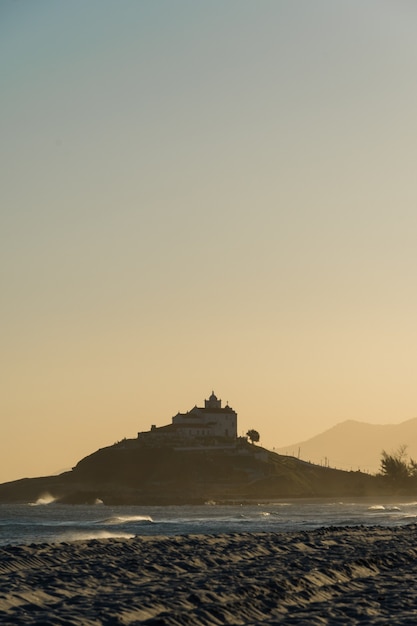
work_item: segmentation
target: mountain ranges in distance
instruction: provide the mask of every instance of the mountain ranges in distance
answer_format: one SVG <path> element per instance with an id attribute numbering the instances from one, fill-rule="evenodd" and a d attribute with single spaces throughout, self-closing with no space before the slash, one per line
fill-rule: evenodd
<path id="1" fill-rule="evenodd" d="M 417 417 L 398 424 L 377 425 L 353 420 L 347 420 L 305 441 L 274 449 L 276 453 L 297 457 L 303 460 L 340 469 L 376 473 L 380 471 L 381 454 L 383 450 L 391 454 L 395 452 L 402 446 L 406 446 L 406 453 L 408 457 L 417 460 Z"/>

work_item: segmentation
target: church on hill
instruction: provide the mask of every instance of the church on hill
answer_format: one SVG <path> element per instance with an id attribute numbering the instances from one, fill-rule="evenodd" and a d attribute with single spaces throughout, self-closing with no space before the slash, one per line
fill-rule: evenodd
<path id="1" fill-rule="evenodd" d="M 206 442 L 212 440 L 218 440 L 235 441 L 237 437 L 237 413 L 227 404 L 222 408 L 222 401 L 215 395 L 213 391 L 208 400 L 204 400 L 204 407 L 195 406 L 186 413 L 177 413 L 172 419 L 172 423 L 161 427 L 151 426 L 151 430 L 146 432 L 138 433 L 138 438 L 143 441 L 185 441 L 197 440 Z"/>

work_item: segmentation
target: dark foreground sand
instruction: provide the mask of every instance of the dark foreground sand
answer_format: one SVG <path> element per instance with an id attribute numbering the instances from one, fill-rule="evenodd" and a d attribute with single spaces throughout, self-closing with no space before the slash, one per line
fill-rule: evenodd
<path id="1" fill-rule="evenodd" d="M 351 528 L 333 528 L 294 534 L 238 534 L 211 536 L 149 537 L 126 540 L 108 539 L 49 545 L 13 546 L 0 548 L 0 624 L 84 625 L 123 624 L 215 625 L 232 624 L 303 624 L 307 625 L 338 624 L 417 624 L 417 525 L 394 529 L 357 527 Z"/>

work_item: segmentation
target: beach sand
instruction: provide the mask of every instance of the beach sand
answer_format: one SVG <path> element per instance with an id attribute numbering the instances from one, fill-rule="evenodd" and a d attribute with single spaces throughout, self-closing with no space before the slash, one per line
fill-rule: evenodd
<path id="1" fill-rule="evenodd" d="M 417 624 L 417 525 L 410 525 L 394 529 L 375 527 L 328 528 L 309 532 L 212 535 L 93 540 L 68 543 L 10 546 L 0 548 L 0 621 L 1 625 L 16 624 L 69 625 L 144 624 L 162 625 L 285 624 L 321 625 L 326 624 Z"/>

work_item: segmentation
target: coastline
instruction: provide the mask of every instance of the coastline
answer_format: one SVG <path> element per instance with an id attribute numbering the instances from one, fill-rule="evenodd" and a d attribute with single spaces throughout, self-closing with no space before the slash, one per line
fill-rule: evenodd
<path id="1" fill-rule="evenodd" d="M 0 548 L 0 623 L 5 624 L 75 624 L 79 625 L 130 624 L 203 625 L 234 624 L 372 624 L 391 623 L 394 615 L 396 624 L 414 623 L 417 619 L 417 592 L 415 585 L 417 570 L 417 525 L 412 524 L 395 528 L 377 527 L 334 527 L 296 533 L 239 533 L 216 535 L 158 536 L 82 541 L 70 543 L 7 546 Z"/>

